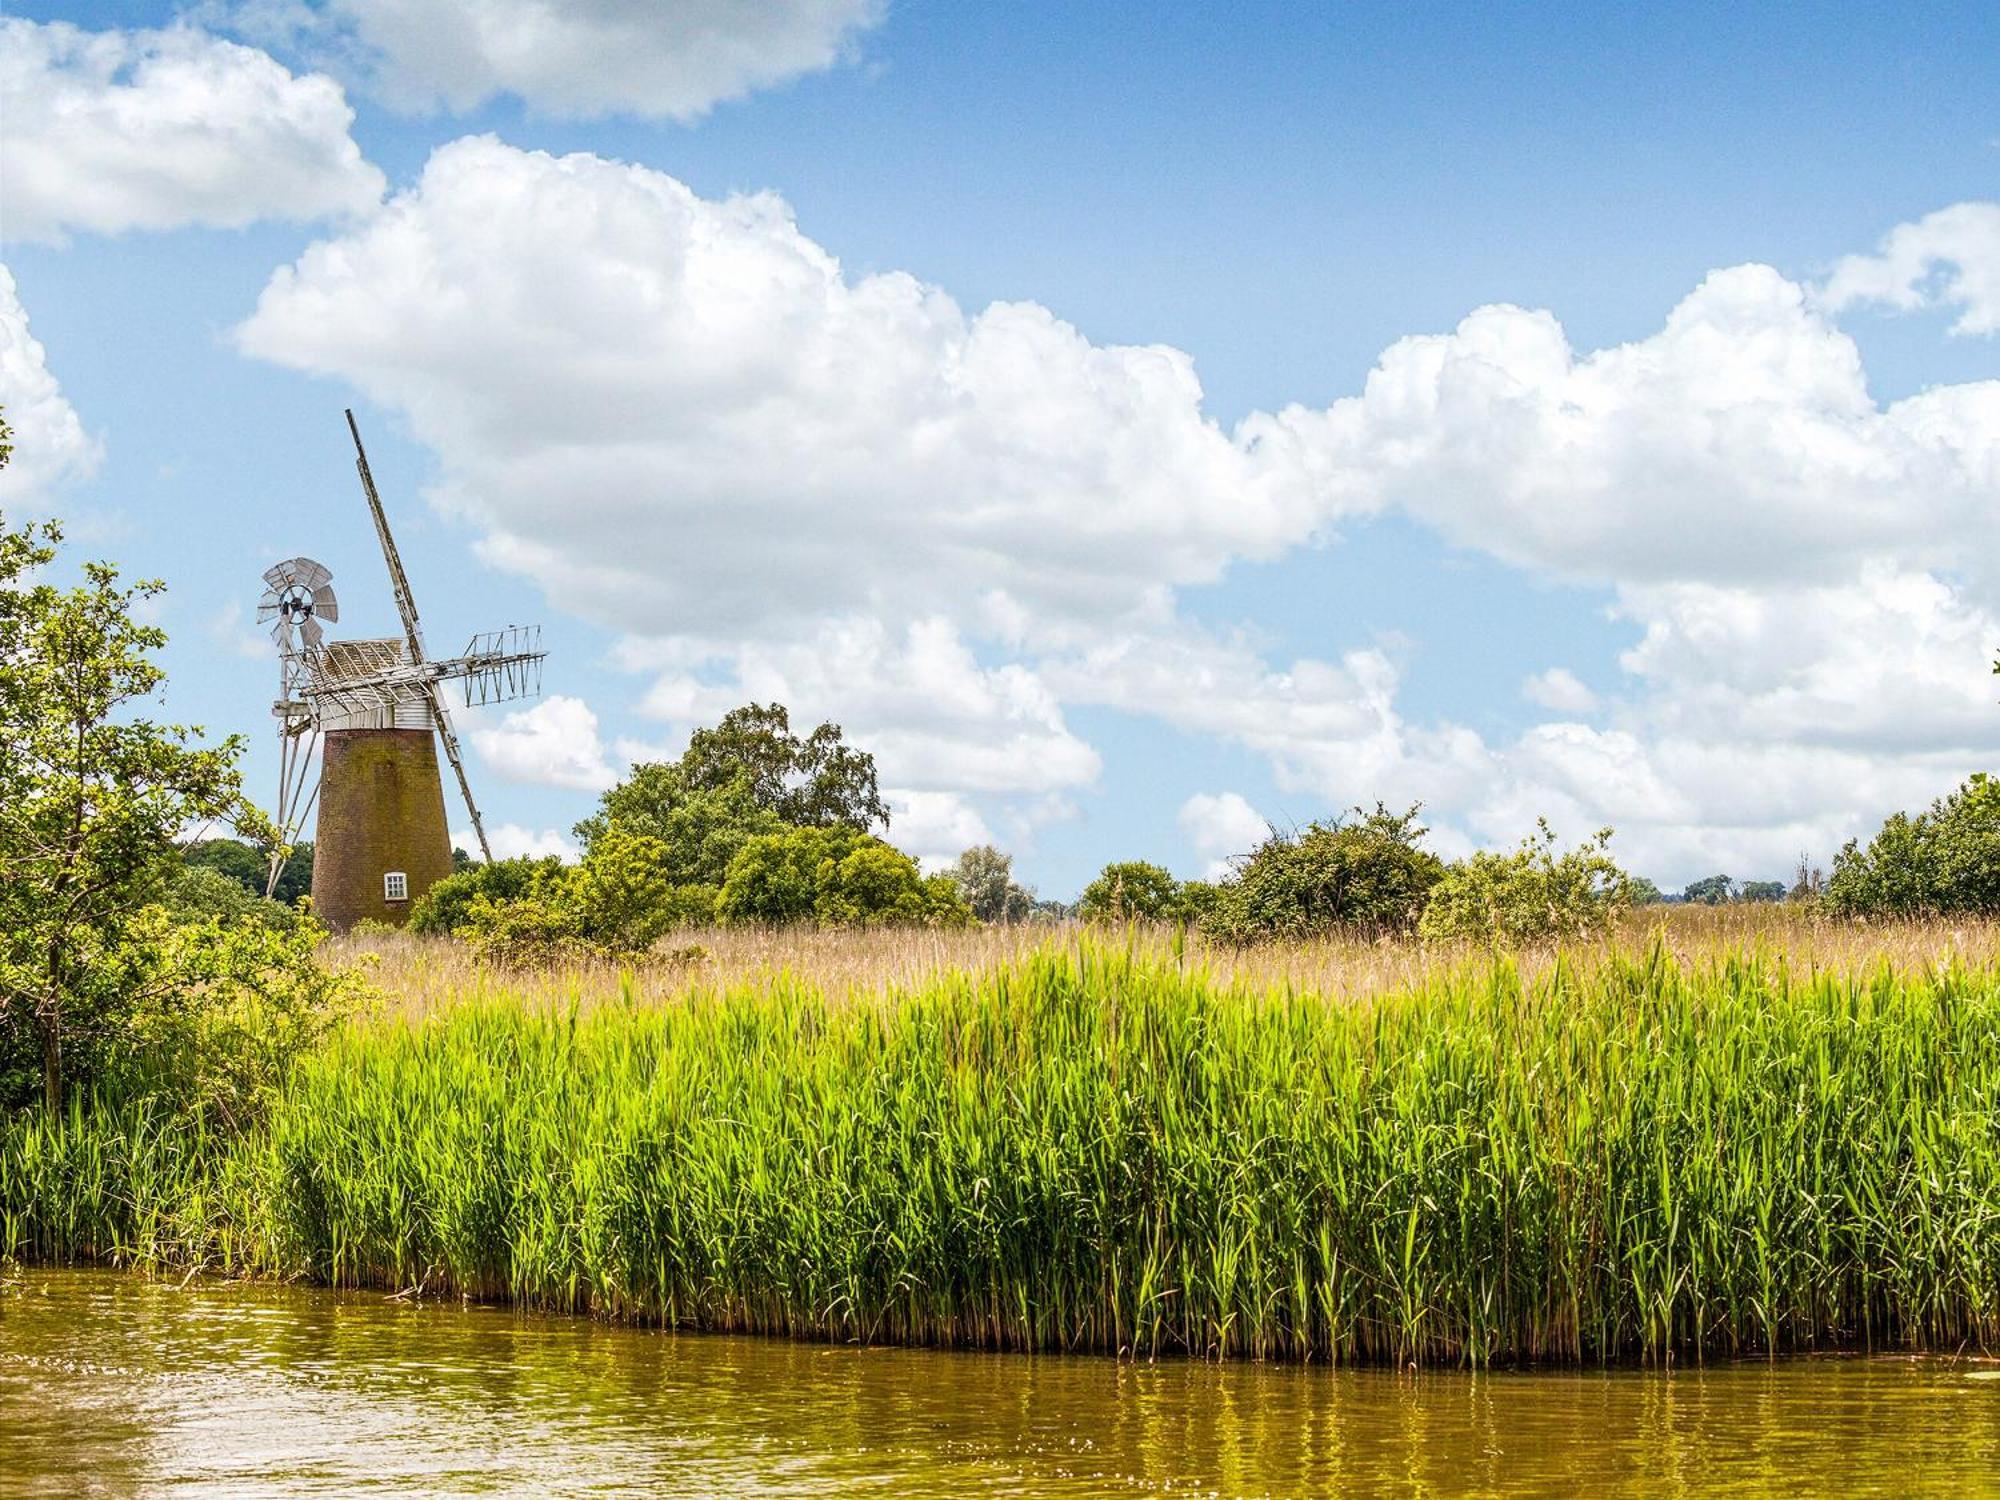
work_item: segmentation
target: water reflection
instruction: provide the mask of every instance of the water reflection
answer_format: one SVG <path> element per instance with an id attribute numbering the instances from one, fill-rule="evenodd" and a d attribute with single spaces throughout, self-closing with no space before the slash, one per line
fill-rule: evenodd
<path id="1" fill-rule="evenodd" d="M 159 1285 L 104 1273 L 33 1273 L 0 1295 L 0 1494 L 57 1495 L 243 1490 L 262 1494 L 443 1493 L 603 1494 L 1068 1493 L 1309 1494 L 1329 1491 L 1542 1494 L 1984 1489 L 2000 1474 L 2000 1381 L 1973 1379 L 1979 1368 L 1945 1361 L 1825 1360 L 1651 1373 L 1432 1375 L 957 1355 L 636 1332 L 564 1320 L 254 1285 Z"/>

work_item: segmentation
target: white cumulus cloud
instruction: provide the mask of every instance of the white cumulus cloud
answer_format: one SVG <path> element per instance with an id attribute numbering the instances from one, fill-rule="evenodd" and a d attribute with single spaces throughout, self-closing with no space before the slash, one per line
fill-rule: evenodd
<path id="1" fill-rule="evenodd" d="M 1180 829 L 1205 862 L 1204 879 L 1219 880 L 1231 872 L 1234 860 L 1250 852 L 1269 835 L 1269 823 L 1242 795 L 1232 790 L 1216 794 L 1194 793 L 1182 805 L 1176 818 Z"/>
<path id="2" fill-rule="evenodd" d="M 0 505 L 46 510 L 52 494 L 66 484 L 89 476 L 101 461 L 101 445 L 86 430 L 48 365 L 45 349 L 32 333 L 10 269 L 0 264 L 0 406 L 12 431 L 13 458 L 0 473 Z"/>
<path id="3" fill-rule="evenodd" d="M 1563 667 L 1553 667 L 1525 679 L 1521 693 L 1531 702 L 1555 712 L 1570 715 L 1587 715 L 1596 709 L 1598 701 L 1596 694 L 1572 672 Z"/>
<path id="4" fill-rule="evenodd" d="M 885 789 L 884 798 L 891 812 L 890 838 L 896 845 L 919 859 L 926 871 L 935 871 L 953 862 L 965 849 L 993 842 L 993 836 L 982 815 L 963 798 L 950 792 Z"/>
<path id="5" fill-rule="evenodd" d="M 550 828 L 537 830 L 510 822 L 487 826 L 486 831 L 492 854 L 496 860 L 522 857 L 539 858 L 551 856 L 573 861 L 578 851 L 561 829 Z M 479 843 L 470 826 L 451 832 L 453 845 L 478 857 Z"/>
<path id="6" fill-rule="evenodd" d="M 353 114 L 338 83 L 321 74 L 294 75 L 266 53 L 186 26 L 150 31 L 86 31 L 64 22 L 0 21 L 0 94 L 6 98 L 7 126 L 0 134 L 0 237 L 13 241 L 59 241 L 72 231 L 103 233 L 200 225 L 234 228 L 264 218 L 309 219 L 366 212 L 379 201 L 386 182 L 349 135 Z"/>
<path id="7" fill-rule="evenodd" d="M 1965 201 L 1895 227 L 1883 239 L 1876 253 L 1846 256 L 1838 262 L 1822 289 L 1822 302 L 1833 312 L 1855 304 L 1880 304 L 1902 312 L 1937 306 L 1956 307 L 1960 312 L 1952 330 L 1956 334 L 1990 334 L 2000 331 L 2000 203 Z"/>
<path id="8" fill-rule="evenodd" d="M 580 698 L 555 694 L 527 708 L 507 713 L 498 725 L 473 727 L 468 734 L 485 763 L 506 781 L 602 792 L 619 778 L 606 757 L 596 713 Z"/>

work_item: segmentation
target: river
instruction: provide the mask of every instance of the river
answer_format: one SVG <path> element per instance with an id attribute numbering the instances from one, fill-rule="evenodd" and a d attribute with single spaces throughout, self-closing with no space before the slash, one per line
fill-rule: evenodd
<path id="1" fill-rule="evenodd" d="M 0 1287 L 0 1495 L 693 1494 L 1441 1494 L 1978 1492 L 2000 1484 L 2000 1383 L 1994 1367 L 1946 1360 L 1842 1358 L 1645 1371 L 1398 1375 L 1393 1372 L 936 1353 L 640 1331 L 479 1307 L 413 1305 L 374 1295 L 231 1283 L 160 1284 L 109 1272 L 29 1272 Z"/>

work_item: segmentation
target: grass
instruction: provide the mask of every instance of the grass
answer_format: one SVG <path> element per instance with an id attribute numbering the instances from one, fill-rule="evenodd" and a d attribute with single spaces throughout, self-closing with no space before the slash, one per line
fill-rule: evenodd
<path id="1" fill-rule="evenodd" d="M 839 930 L 732 928 L 685 932 L 667 940 L 661 960 L 649 964 L 577 963 L 530 971 L 498 972 L 481 964 L 461 941 L 391 933 L 335 939 L 335 960 L 369 965 L 393 1013 L 416 1017 L 448 1012 L 472 1000 L 563 1007 L 671 1003 L 699 991 L 803 983 L 838 1001 L 915 987 L 946 976 L 991 974 L 1047 948 L 1089 937 L 1079 926 L 1026 925 L 953 931 L 910 929 Z M 1524 978 L 1539 976 L 1558 959 L 1587 966 L 1608 955 L 1642 956 L 1657 940 L 1682 963 L 1700 965 L 1748 951 L 1785 964 L 1792 973 L 1859 973 L 1886 963 L 1898 969 L 2000 960 L 2000 921 L 1858 923 L 1817 919 L 1788 904 L 1719 907 L 1658 906 L 1631 911 L 1603 943 L 1529 949 L 1509 956 Z M 1486 956 L 1475 948 L 1333 938 L 1234 949 L 1160 927 L 1115 935 L 1134 952 L 1162 963 L 1195 968 L 1224 985 L 1308 993 L 1343 1002 L 1423 986 Z"/>
<path id="2" fill-rule="evenodd" d="M 400 1006 L 347 1028 L 300 1067 L 257 1130 L 228 1137 L 133 1100 L 0 1124 L 0 1237 L 15 1254 L 234 1271 L 494 1298 L 615 1318 L 816 1337 L 1012 1348 L 1433 1363 L 1645 1359 L 1854 1347 L 1950 1349 L 2000 1344 L 2000 961 L 1989 929 L 1742 930 L 1684 922 L 1665 931 L 1630 930 L 1595 948 L 1503 959 L 1360 947 L 1241 956 L 1176 953 L 1170 939 L 972 938 L 828 939 L 787 949 L 756 938 L 665 974 L 542 976 L 517 993 L 434 947 L 395 948 L 382 972 L 429 976 Z"/>

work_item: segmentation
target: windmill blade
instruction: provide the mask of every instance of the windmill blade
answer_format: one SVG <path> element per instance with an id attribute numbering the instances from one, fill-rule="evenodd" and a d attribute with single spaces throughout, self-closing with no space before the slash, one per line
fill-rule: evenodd
<path id="1" fill-rule="evenodd" d="M 309 614 L 304 617 L 301 629 L 301 635 L 306 649 L 313 650 L 319 648 L 324 640 L 324 631 L 315 617 Z"/>
<path id="2" fill-rule="evenodd" d="M 310 589 L 313 612 L 317 617 L 328 622 L 337 623 L 339 618 L 338 602 L 335 593 L 330 584 L 321 584 Z"/>
<path id="3" fill-rule="evenodd" d="M 344 413 L 357 451 L 357 471 L 368 503 L 389 574 L 393 592 L 410 650 L 410 661 L 421 664 L 427 657 L 412 593 L 377 490 L 352 410 Z"/>
<path id="4" fill-rule="evenodd" d="M 480 814 L 473 797 L 461 755 L 458 739 L 436 682 L 432 681 L 427 688 L 427 695 L 433 719 L 458 782 L 461 793 L 468 810 L 483 859 L 490 864 L 492 857 Z"/>

